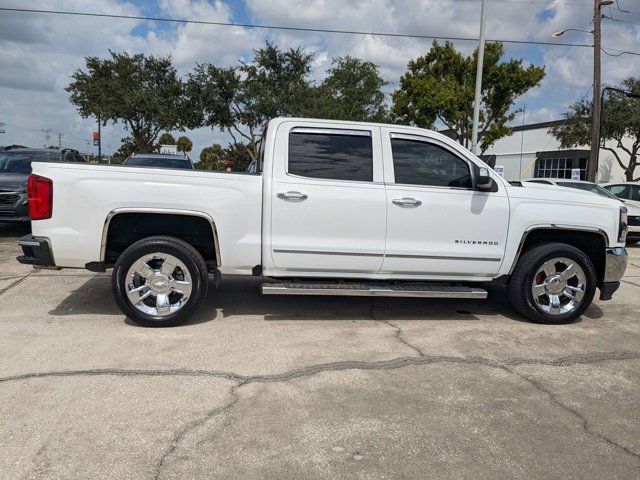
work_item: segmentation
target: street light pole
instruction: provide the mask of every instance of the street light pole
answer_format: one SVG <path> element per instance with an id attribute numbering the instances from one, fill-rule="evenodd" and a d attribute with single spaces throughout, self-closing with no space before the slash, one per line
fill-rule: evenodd
<path id="1" fill-rule="evenodd" d="M 480 34 L 477 58 L 477 64 L 475 85 L 474 108 L 473 113 L 472 136 L 471 152 L 475 154 L 477 153 L 479 113 L 481 100 L 481 93 L 484 55 L 486 18 L 486 0 L 482 0 L 480 24 Z"/>
<path id="2" fill-rule="evenodd" d="M 594 38 L 594 71 L 593 90 L 592 113 L 591 146 L 590 155 L 587 173 L 587 180 L 595 183 L 598 169 L 599 151 L 601 104 L 601 20 L 602 16 L 601 9 L 603 3 L 602 0 L 594 0 L 594 28 L 593 32 Z"/>

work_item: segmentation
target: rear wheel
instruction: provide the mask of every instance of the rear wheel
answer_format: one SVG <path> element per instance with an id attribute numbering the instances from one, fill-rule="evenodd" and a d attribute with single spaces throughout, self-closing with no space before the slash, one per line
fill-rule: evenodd
<path id="1" fill-rule="evenodd" d="M 521 256 L 508 282 L 508 293 L 510 302 L 517 311 L 529 319 L 539 323 L 559 324 L 572 322 L 580 317 L 593 300 L 596 286 L 596 273 L 592 262 L 584 252 L 570 245 L 559 243 L 547 243 L 534 247 Z"/>
<path id="2" fill-rule="evenodd" d="M 163 236 L 155 236 L 138 241 L 126 249 L 119 258 L 114 268 L 112 278 L 112 288 L 117 303 L 124 314 L 137 323 L 151 327 L 163 327 L 177 325 L 186 321 L 189 317 L 202 303 L 206 295 L 208 283 L 207 267 L 201 255 L 189 244 L 179 239 Z"/>

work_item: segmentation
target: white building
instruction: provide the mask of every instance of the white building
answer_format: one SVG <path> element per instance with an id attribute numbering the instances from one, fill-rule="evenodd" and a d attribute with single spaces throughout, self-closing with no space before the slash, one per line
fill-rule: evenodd
<path id="1" fill-rule="evenodd" d="M 572 172 L 575 178 L 579 170 L 581 180 L 586 178 L 586 173 L 589 159 L 589 147 L 569 150 L 561 150 L 558 142 L 551 134 L 549 128 L 561 124 L 563 120 L 547 122 L 513 127 L 510 135 L 499 140 L 485 152 L 484 159 L 496 167 L 504 167 L 504 178 L 509 181 L 515 181 L 539 177 L 560 178 L 572 178 Z M 624 172 L 611 152 L 601 149 L 600 154 L 598 174 L 598 182 L 604 182 L 625 181 Z M 628 154 L 620 149 L 619 154 L 623 162 L 628 162 Z M 633 140 L 629 139 L 625 143 L 630 147 Z M 640 174 L 639 168 L 635 172 L 636 176 Z"/>

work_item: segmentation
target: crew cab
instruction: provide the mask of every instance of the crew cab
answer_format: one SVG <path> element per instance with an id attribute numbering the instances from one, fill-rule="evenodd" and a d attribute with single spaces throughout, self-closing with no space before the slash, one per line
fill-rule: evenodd
<path id="1" fill-rule="evenodd" d="M 626 267 L 626 209 L 620 202 L 581 191 L 541 185 L 511 186 L 477 157 L 446 136 L 433 131 L 405 126 L 312 119 L 280 118 L 270 120 L 263 134 L 254 174 L 94 165 L 37 164 L 29 181 L 29 201 L 34 233 L 19 240 L 24 252 L 17 260 L 43 268 L 82 268 L 94 271 L 112 270 L 112 288 L 118 306 L 130 319 L 147 326 L 173 326 L 186 320 L 201 304 L 208 289 L 208 274 L 261 276 L 263 294 L 387 296 L 445 298 L 487 298 L 486 282 L 506 282 L 508 296 L 517 311 L 535 322 L 564 323 L 577 319 L 590 304 L 598 287 L 601 301 L 612 298 Z"/>

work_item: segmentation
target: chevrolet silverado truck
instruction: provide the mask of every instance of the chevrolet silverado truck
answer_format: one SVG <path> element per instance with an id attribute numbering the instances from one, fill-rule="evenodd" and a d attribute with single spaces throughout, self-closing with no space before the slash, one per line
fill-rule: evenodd
<path id="1" fill-rule="evenodd" d="M 486 298 L 488 282 L 503 282 L 514 309 L 531 320 L 544 323 L 565 323 L 577 319 L 591 303 L 598 287 L 601 301 L 612 298 L 626 267 L 626 209 L 620 202 L 584 192 L 542 185 L 511 186 L 479 159 L 450 138 L 433 131 L 405 126 L 311 119 L 276 118 L 265 127 L 254 173 L 231 173 L 93 165 L 37 163 L 28 183 L 28 202 L 34 232 L 18 240 L 24 252 L 17 260 L 41 268 L 78 268 L 102 272 L 112 268 L 112 287 L 115 300 L 125 315 L 144 326 L 171 326 L 185 321 L 204 302 L 210 276 L 231 275 L 260 276 L 262 294 L 382 296 L 473 299 Z"/>

